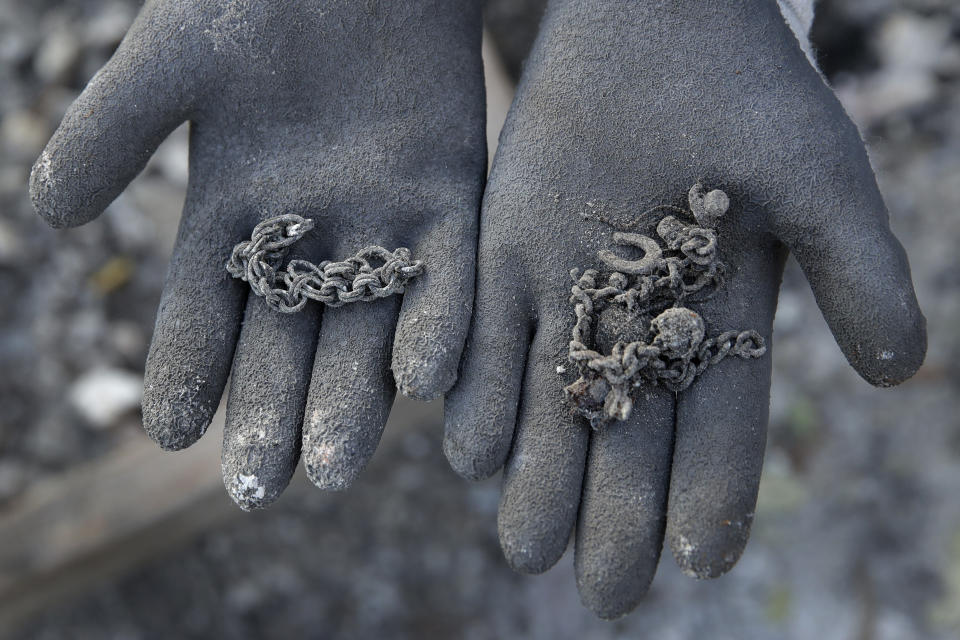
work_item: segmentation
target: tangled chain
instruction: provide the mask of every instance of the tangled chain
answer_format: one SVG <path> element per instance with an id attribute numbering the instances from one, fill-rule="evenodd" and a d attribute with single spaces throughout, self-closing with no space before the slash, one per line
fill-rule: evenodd
<path id="1" fill-rule="evenodd" d="M 283 313 L 299 312 L 311 298 L 334 308 L 351 302 L 368 301 L 403 292 L 408 281 L 423 272 L 424 266 L 421 261 L 412 261 L 409 249 L 400 247 L 393 252 L 378 246 L 368 246 L 355 255 L 339 262 L 327 261 L 315 264 L 305 260 L 291 260 L 284 271 L 279 271 L 280 264 L 289 247 L 300 239 L 314 227 L 314 221 L 292 214 L 288 214 L 266 220 L 255 226 L 250 240 L 237 243 L 225 268 L 233 277 L 249 282 L 252 291 L 265 299 L 270 307 Z M 383 262 L 379 267 L 372 266 L 371 261 Z"/>
<path id="2" fill-rule="evenodd" d="M 646 235 L 620 232 L 612 234 L 614 244 L 641 248 L 645 255 L 638 260 L 626 260 L 608 250 L 598 251 L 598 256 L 611 270 L 602 286 L 598 286 L 599 271 L 591 269 L 570 271 L 574 282 L 570 300 L 576 316 L 568 357 L 578 368 L 580 378 L 563 389 L 567 398 L 595 429 L 612 420 L 624 420 L 630 415 L 633 403 L 629 392 L 643 384 L 660 385 L 675 392 L 684 390 L 709 367 L 729 356 L 759 359 L 766 351 L 764 339 L 755 331 L 727 331 L 708 339 L 703 318 L 694 311 L 681 305 L 685 298 L 710 288 L 722 286 L 723 265 L 718 260 L 716 231 L 708 226 L 714 226 L 730 205 L 726 195 L 717 189 L 706 194 L 698 183 L 689 191 L 690 211 L 699 224 L 687 224 L 673 216 L 664 216 L 655 229 L 663 244 Z M 605 311 L 616 305 L 650 321 L 641 339 L 627 342 L 618 339 L 608 355 L 593 346 Z"/>

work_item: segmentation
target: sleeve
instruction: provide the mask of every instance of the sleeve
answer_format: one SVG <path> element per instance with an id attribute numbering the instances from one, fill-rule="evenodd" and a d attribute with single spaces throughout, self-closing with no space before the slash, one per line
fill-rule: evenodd
<path id="1" fill-rule="evenodd" d="M 816 67 L 816 63 L 808 35 L 813 22 L 815 0 L 778 0 L 779 7 L 786 21 L 791 28 L 811 63 Z"/>

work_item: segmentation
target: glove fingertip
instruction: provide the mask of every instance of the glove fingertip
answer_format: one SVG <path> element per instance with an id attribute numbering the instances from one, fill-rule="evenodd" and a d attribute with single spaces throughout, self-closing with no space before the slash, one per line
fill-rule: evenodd
<path id="1" fill-rule="evenodd" d="M 882 334 L 877 344 L 864 347 L 859 344 L 853 349 L 854 357 L 850 359 L 852 365 L 863 378 L 873 385 L 879 387 L 890 387 L 898 385 L 910 378 L 917 372 L 924 362 L 927 346 L 926 320 L 918 310 L 915 320 L 912 324 L 898 332 L 890 332 Z"/>
<path id="2" fill-rule="evenodd" d="M 252 429 L 243 429 L 243 425 L 252 423 L 232 420 L 230 408 L 225 426 L 221 459 L 222 476 L 227 493 L 241 509 L 248 512 L 265 508 L 277 500 L 289 484 L 298 460 L 300 434 L 298 429 L 256 427 Z"/>
<path id="3" fill-rule="evenodd" d="M 184 407 L 176 403 L 171 403 L 146 391 L 142 403 L 143 425 L 147 435 L 165 451 L 179 451 L 191 446 L 203 436 L 210 424 L 213 410 L 208 411 L 199 407 Z"/>
<path id="4" fill-rule="evenodd" d="M 640 603 L 649 590 L 653 580 L 659 558 L 660 545 L 651 549 L 651 555 L 638 563 L 635 559 L 627 558 L 617 552 L 617 546 L 609 545 L 604 549 L 587 550 L 583 542 L 583 535 L 578 525 L 578 536 L 575 559 L 576 579 L 577 587 L 582 604 L 600 618 L 606 620 L 613 620 L 627 615 Z"/>
<path id="5" fill-rule="evenodd" d="M 237 506 L 244 511 L 250 512 L 266 508 L 278 499 L 288 484 L 289 480 L 289 474 L 271 474 L 267 469 L 260 469 L 245 473 L 232 461 L 225 459 L 222 466 L 224 484 L 228 494 Z"/>
<path id="6" fill-rule="evenodd" d="M 535 544 L 506 533 L 501 530 L 500 538 L 501 546 L 504 556 L 510 568 L 516 572 L 527 575 L 538 575 L 543 573 L 554 566 L 562 556 L 566 548 L 566 540 L 559 544 Z"/>
<path id="7" fill-rule="evenodd" d="M 478 440 L 469 442 L 464 442 L 451 434 L 449 427 L 443 441 L 443 452 L 451 467 L 456 474 L 465 479 L 473 481 L 483 480 L 492 476 L 501 469 L 505 461 L 507 454 L 499 444 L 483 443 Z"/>
<path id="8" fill-rule="evenodd" d="M 330 491 L 344 491 L 350 488 L 362 471 L 362 467 L 354 465 L 339 465 L 331 464 L 321 456 L 313 455 L 305 455 L 304 460 L 306 473 L 311 483 L 321 490 Z"/>
<path id="9" fill-rule="evenodd" d="M 381 430 L 366 432 L 357 429 L 353 422 L 336 421 L 326 429 L 317 426 L 307 427 L 303 437 L 302 457 L 306 473 L 310 481 L 318 488 L 329 491 L 344 491 L 351 487 L 360 475 L 373 455 L 379 441 Z"/>
<path id="10" fill-rule="evenodd" d="M 542 502 L 537 495 L 508 495 L 506 490 L 501 502 L 498 517 L 498 535 L 503 554 L 509 566 L 516 572 L 529 575 L 541 574 L 555 565 L 565 553 L 570 538 L 572 526 L 566 526 L 562 518 L 553 521 L 547 514 L 545 522 L 542 510 Z"/>
<path id="11" fill-rule="evenodd" d="M 392 370 L 397 388 L 404 396 L 421 401 L 431 401 L 442 397 L 456 383 L 457 369 L 456 358 L 443 353 L 426 355 L 413 352 L 401 344 L 399 348 L 395 347 L 392 365 Z"/>
<path id="12" fill-rule="evenodd" d="M 683 573 L 697 579 L 710 579 L 720 577 L 732 569 L 743 554 L 748 538 L 749 528 L 727 526 L 720 528 L 701 529 L 700 533 L 692 532 L 685 534 L 676 530 L 670 531 L 668 526 L 667 538 L 675 560 Z"/>
<path id="13" fill-rule="evenodd" d="M 81 206 L 79 195 L 69 188 L 58 175 L 54 166 L 52 152 L 48 149 L 44 150 L 32 168 L 29 180 L 29 195 L 34 209 L 47 224 L 55 229 L 60 229 L 79 226 L 97 217 L 100 211 Z"/>
<path id="14" fill-rule="evenodd" d="M 392 352 L 392 368 L 398 391 L 413 399 L 427 401 L 439 398 L 453 387 L 457 377 L 457 371 L 464 341 L 465 329 L 456 325 L 451 319 L 431 313 L 404 311 L 398 324 Z"/>
<path id="15" fill-rule="evenodd" d="M 578 588 L 582 604 L 601 619 L 610 621 L 622 618 L 634 610 L 649 590 L 650 582 L 630 587 L 618 585 L 616 590 L 607 589 L 602 581 L 598 580 L 593 586 L 578 582 Z M 632 597 L 625 597 L 628 592 Z"/>

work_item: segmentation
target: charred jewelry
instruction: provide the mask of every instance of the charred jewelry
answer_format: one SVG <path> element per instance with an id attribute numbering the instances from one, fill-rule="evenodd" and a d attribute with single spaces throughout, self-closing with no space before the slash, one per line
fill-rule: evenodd
<path id="1" fill-rule="evenodd" d="M 263 298 L 271 308 L 283 313 L 299 312 L 311 298 L 333 308 L 352 302 L 369 301 L 403 292 L 407 283 L 425 270 L 423 262 L 412 260 L 410 249 L 399 248 L 392 252 L 380 246 L 366 247 L 353 256 L 339 262 L 327 261 L 315 264 L 305 260 L 293 259 L 282 272 L 279 267 L 290 246 L 299 240 L 314 227 L 314 221 L 292 214 L 288 214 L 266 220 L 255 226 L 250 240 L 237 243 L 225 268 L 234 277 L 249 283 L 252 291 Z"/>
<path id="2" fill-rule="evenodd" d="M 703 299 L 723 284 L 724 267 L 717 257 L 718 244 L 716 226 L 729 207 L 729 199 L 722 190 L 705 191 L 698 182 L 688 193 L 689 211 L 676 210 L 690 222 L 668 214 L 656 226 L 657 239 L 637 233 L 616 232 L 612 238 L 614 245 L 636 247 L 645 253 L 639 260 L 624 259 L 609 249 L 598 252 L 598 259 L 607 267 L 606 274 L 594 269 L 570 271 L 574 283 L 570 299 L 576 318 L 569 347 L 569 360 L 577 366 L 580 378 L 563 389 L 568 400 L 595 430 L 614 420 L 625 420 L 631 413 L 633 402 L 630 394 L 643 385 L 662 386 L 674 392 L 683 391 L 710 366 L 729 356 L 757 359 L 766 353 L 765 340 L 755 330 L 727 331 L 709 338 L 704 320 L 697 312 L 683 305 L 694 294 L 706 294 Z"/>

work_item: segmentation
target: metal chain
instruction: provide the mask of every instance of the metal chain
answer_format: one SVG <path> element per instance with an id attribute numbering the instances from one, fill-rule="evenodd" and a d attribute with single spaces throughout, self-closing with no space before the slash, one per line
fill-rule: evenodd
<path id="1" fill-rule="evenodd" d="M 707 339 L 701 316 L 681 305 L 685 298 L 722 285 L 724 268 L 717 255 L 717 237 L 714 229 L 685 223 L 673 216 L 665 216 L 657 226 L 657 234 L 662 242 L 636 233 L 614 233 L 614 244 L 641 248 L 645 254 L 640 260 L 626 260 L 609 251 L 599 251 L 598 256 L 611 270 L 603 286 L 598 286 L 599 270 L 571 271 L 573 282 L 570 299 L 576 319 L 569 344 L 568 359 L 578 367 L 580 378 L 564 388 L 565 396 L 595 429 L 613 420 L 627 419 L 632 409 L 631 392 L 645 384 L 661 386 L 674 392 L 684 391 L 709 367 L 729 356 L 759 358 L 766 353 L 765 340 L 755 331 L 728 331 Z M 593 345 L 599 314 L 610 305 L 623 305 L 627 310 L 641 309 L 655 317 L 647 329 L 647 339 L 614 344 L 609 354 L 600 353 Z M 669 330 L 660 326 L 660 318 L 679 318 Z M 700 186 L 696 184 L 690 194 L 701 193 Z M 677 353 L 677 343 L 685 346 L 683 353 Z"/>
<path id="2" fill-rule="evenodd" d="M 293 214 L 288 214 L 266 220 L 255 226 L 250 240 L 237 243 L 225 268 L 233 277 L 248 282 L 254 294 L 263 297 L 270 307 L 283 313 L 299 312 L 310 299 L 332 307 L 337 307 L 351 302 L 368 301 L 404 292 L 407 282 L 424 272 L 423 262 L 413 260 L 408 248 L 399 248 L 392 252 L 380 246 L 369 246 L 343 261 L 325 261 L 315 264 L 305 260 L 291 260 L 282 272 L 279 267 L 290 246 L 300 239 L 314 227 L 313 221 Z M 383 263 L 375 268 L 372 263 Z"/>

